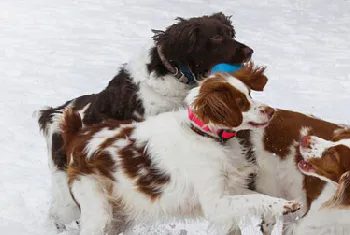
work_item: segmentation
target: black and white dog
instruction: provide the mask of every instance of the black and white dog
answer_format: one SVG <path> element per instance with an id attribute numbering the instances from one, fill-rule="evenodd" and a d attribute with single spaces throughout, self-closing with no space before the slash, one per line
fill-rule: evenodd
<path id="1" fill-rule="evenodd" d="M 210 16 L 205 16 L 187 19 L 179 18 L 177 23 L 167 27 L 165 31 L 154 31 L 153 43 L 128 63 L 124 65 L 104 90 L 99 93 L 90 95 L 84 95 L 66 102 L 64 105 L 54 108 L 48 108 L 40 110 L 38 123 L 46 138 L 49 155 L 49 162 L 52 174 L 52 194 L 53 198 L 51 210 L 51 214 L 56 224 L 61 225 L 78 218 L 80 213 L 68 190 L 66 170 L 67 163 L 59 121 L 63 111 L 67 107 L 78 110 L 83 118 L 83 124 L 95 124 L 107 119 L 124 120 L 138 120 L 164 112 L 182 107 L 184 99 L 190 89 L 196 85 L 196 81 L 207 74 L 211 67 L 219 63 L 239 64 L 249 60 L 253 52 L 251 48 L 235 40 L 235 31 L 230 18 L 221 13 L 217 13 Z"/>

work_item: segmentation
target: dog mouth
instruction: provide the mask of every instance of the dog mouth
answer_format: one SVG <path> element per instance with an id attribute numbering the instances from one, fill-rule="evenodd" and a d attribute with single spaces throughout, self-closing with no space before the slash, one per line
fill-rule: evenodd
<path id="1" fill-rule="evenodd" d="M 250 55 L 246 57 L 242 62 L 242 64 L 245 63 L 247 63 L 251 60 L 252 56 L 253 55 Z"/>
<path id="2" fill-rule="evenodd" d="M 304 160 L 299 161 L 298 164 L 299 169 L 305 172 L 312 173 L 316 171 L 316 168 L 311 164 L 307 161 L 303 159 Z"/>
<path id="3" fill-rule="evenodd" d="M 256 128 L 263 127 L 267 126 L 269 122 L 259 123 L 252 122 L 248 122 L 249 125 Z"/>

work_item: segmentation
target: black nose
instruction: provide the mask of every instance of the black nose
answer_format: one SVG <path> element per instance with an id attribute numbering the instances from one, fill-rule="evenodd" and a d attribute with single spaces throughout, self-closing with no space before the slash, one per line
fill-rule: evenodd
<path id="1" fill-rule="evenodd" d="M 254 52 L 251 48 L 247 47 L 246 47 L 242 49 L 244 50 L 243 51 L 244 57 L 248 58 L 251 57 Z"/>

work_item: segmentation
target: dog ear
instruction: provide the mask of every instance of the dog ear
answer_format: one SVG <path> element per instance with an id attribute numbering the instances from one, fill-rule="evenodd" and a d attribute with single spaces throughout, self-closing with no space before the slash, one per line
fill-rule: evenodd
<path id="1" fill-rule="evenodd" d="M 224 126 L 229 127 L 235 127 L 241 124 L 243 119 L 242 114 L 235 100 L 239 98 L 235 95 L 236 89 L 230 84 L 222 78 L 216 78 L 210 78 L 204 81 L 201 85 L 199 89 L 199 94 L 195 98 L 192 104 L 193 112 L 199 119 L 205 123 L 210 123 Z"/>
<path id="2" fill-rule="evenodd" d="M 213 14 L 212 15 L 208 17 L 211 18 L 216 19 L 218 20 L 229 27 L 232 31 L 233 37 L 235 37 L 235 31 L 231 20 L 232 16 L 233 15 L 227 16 L 222 13 L 223 12 L 218 12 Z"/>
<path id="3" fill-rule="evenodd" d="M 268 80 L 266 76 L 264 75 L 265 67 L 255 67 L 253 62 L 250 62 L 242 67 L 241 69 L 232 73 L 232 75 L 238 79 L 239 80 L 243 82 L 249 87 L 253 90 L 258 91 L 263 91 L 266 84 Z"/>
<path id="4" fill-rule="evenodd" d="M 179 22 L 168 27 L 167 27 L 165 31 L 157 30 L 151 30 L 154 34 L 153 38 L 157 44 L 163 48 L 163 52 L 165 56 L 168 60 L 181 60 L 186 58 L 189 53 L 193 52 L 196 48 L 197 37 L 199 30 L 198 26 L 196 24 L 192 23 L 187 20 L 183 18 L 176 18 Z"/>

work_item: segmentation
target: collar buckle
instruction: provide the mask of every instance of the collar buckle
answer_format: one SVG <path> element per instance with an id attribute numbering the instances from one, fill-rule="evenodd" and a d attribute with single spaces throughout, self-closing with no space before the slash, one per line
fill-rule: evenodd
<path id="1" fill-rule="evenodd" d="M 184 75 L 185 74 L 181 71 L 176 67 L 175 66 L 176 71 L 175 74 L 173 74 L 178 80 L 179 81 L 183 83 L 188 84 L 188 78 Z"/>

